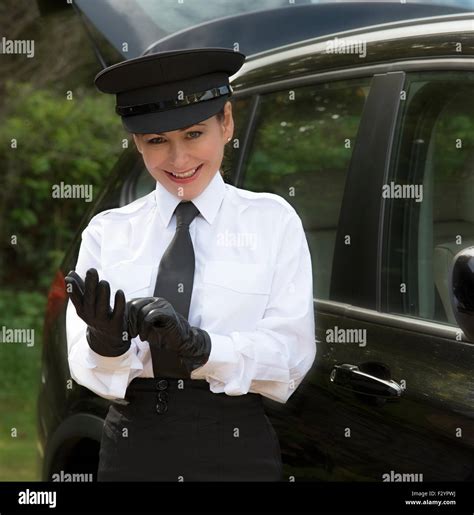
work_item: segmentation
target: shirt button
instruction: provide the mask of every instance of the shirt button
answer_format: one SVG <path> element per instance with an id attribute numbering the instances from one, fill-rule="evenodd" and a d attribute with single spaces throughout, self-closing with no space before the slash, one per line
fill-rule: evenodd
<path id="1" fill-rule="evenodd" d="M 168 399 L 168 392 L 164 391 L 160 391 L 158 394 L 158 399 L 166 403 L 166 402 Z"/>
<path id="2" fill-rule="evenodd" d="M 156 410 L 159 414 L 163 414 L 164 413 L 168 410 L 168 406 L 166 402 L 159 401 L 156 406 Z"/>
<path id="3" fill-rule="evenodd" d="M 165 379 L 160 379 L 158 383 L 158 389 L 160 390 L 164 390 L 168 388 L 168 381 Z"/>

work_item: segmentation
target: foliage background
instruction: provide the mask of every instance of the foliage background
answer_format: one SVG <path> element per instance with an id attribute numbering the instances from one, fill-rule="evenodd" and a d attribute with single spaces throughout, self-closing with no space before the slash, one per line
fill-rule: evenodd
<path id="1" fill-rule="evenodd" d="M 26 343 L 0 343 L 0 481 L 39 480 L 36 441 L 36 400 L 38 392 L 42 341 L 42 330 L 48 291 L 58 267 L 75 234 L 80 221 L 91 204 L 81 199 L 56 199 L 52 197 L 52 186 L 59 183 L 92 185 L 94 198 L 99 193 L 122 150 L 121 141 L 127 136 L 114 112 L 114 97 L 98 93 L 92 80 L 101 68 L 93 52 L 89 39 L 72 8 L 42 16 L 34 1 L 3 0 L 0 5 L 0 34 L 8 39 L 34 40 L 35 56 L 0 54 L 0 327 L 30 329 L 35 331 L 34 346 L 28 347 Z M 122 60 L 96 32 L 95 37 L 109 64 Z M 16 428 L 17 436 L 12 437 L 12 428 Z M 12 245 L 12 236 L 16 237 L 17 243 Z M 17 148 L 12 148 L 12 140 L 16 141 Z"/>

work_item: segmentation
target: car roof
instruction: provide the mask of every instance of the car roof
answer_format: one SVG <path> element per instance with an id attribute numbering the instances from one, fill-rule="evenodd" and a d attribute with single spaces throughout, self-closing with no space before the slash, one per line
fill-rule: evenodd
<path id="1" fill-rule="evenodd" d="M 200 46 L 235 48 L 249 56 L 286 45 L 330 34 L 388 23 L 419 19 L 437 16 L 468 13 L 473 11 L 454 6 L 417 3 L 385 2 L 337 2 L 283 7 L 283 8 L 260 10 L 226 17 L 203 23 L 175 33 L 156 41 L 146 49 L 145 54 L 181 48 L 193 48 Z"/>
<path id="2" fill-rule="evenodd" d="M 268 50 L 248 57 L 239 72 L 231 77 L 232 88 L 237 93 L 244 89 L 247 90 L 262 84 L 269 84 L 311 74 L 365 67 L 383 63 L 424 59 L 445 58 L 462 60 L 468 58 L 474 59 L 474 13 L 469 13 L 400 21 L 382 24 L 329 34 Z M 336 55 L 327 51 L 330 41 L 353 41 L 366 42 L 366 55 L 362 60 L 357 54 L 343 53 Z M 458 44 L 462 45 L 462 52 L 458 52 Z"/>
<path id="3" fill-rule="evenodd" d="M 126 59 L 157 51 L 200 46 L 217 46 L 232 48 L 238 43 L 242 52 L 249 55 L 304 39 L 330 33 L 397 20 L 466 12 L 468 7 L 474 8 L 469 0 L 419 0 L 415 3 L 390 0 L 301 0 L 291 5 L 287 0 L 233 0 L 225 3 L 220 0 L 205 0 L 199 6 L 192 2 L 181 5 L 177 2 L 169 2 L 165 8 L 159 1 L 147 2 L 139 0 L 76 0 L 73 5 L 81 14 L 81 19 L 87 18 L 104 37 L 109 41 L 122 57 Z M 54 0 L 42 0 L 40 4 L 44 13 L 59 9 L 62 4 Z"/>

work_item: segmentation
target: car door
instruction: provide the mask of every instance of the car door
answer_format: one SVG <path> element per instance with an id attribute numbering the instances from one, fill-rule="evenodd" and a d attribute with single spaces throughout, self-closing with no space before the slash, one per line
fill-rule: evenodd
<path id="1" fill-rule="evenodd" d="M 433 63 L 434 71 L 400 71 L 374 77 L 371 93 L 372 117 L 368 108 L 358 138 L 359 153 L 351 168 L 352 182 L 341 215 L 334 267 L 342 272 L 332 282 L 332 296 L 347 305 L 331 305 L 337 319 L 339 340 L 329 331 L 324 350 L 334 367 L 330 379 L 334 397 L 332 425 L 334 431 L 333 480 L 351 478 L 381 481 L 465 481 L 473 479 L 474 447 L 474 345 L 463 338 L 451 310 L 447 285 L 450 261 L 457 251 L 474 244 L 474 214 L 472 201 L 474 184 L 474 103 L 474 74 L 453 63 L 444 66 Z M 353 233 L 353 245 L 343 247 L 343 236 Z M 378 118 L 375 113 L 383 107 L 386 115 Z M 363 230 L 369 233 L 369 238 L 363 238 Z M 350 267 L 349 276 L 342 271 Z"/>
<path id="2" fill-rule="evenodd" d="M 250 190 L 274 193 L 286 199 L 296 210 L 302 219 L 312 259 L 314 295 L 317 299 L 329 301 L 339 217 L 358 130 L 371 85 L 372 76 L 343 79 L 337 73 L 332 75 L 332 80 L 296 82 L 284 88 L 265 84 L 265 91 L 256 97 L 252 122 L 248 129 L 248 142 L 237 185 Z M 299 480 L 311 479 L 324 480 L 330 477 L 334 466 L 333 461 L 335 436 L 333 431 L 334 405 L 333 395 L 329 388 L 330 361 L 320 341 L 315 365 L 289 401 L 283 405 L 264 398 L 266 409 L 279 436 L 284 468 L 284 477 Z M 318 340 L 322 339 L 326 328 L 333 325 L 335 316 L 329 311 L 318 309 L 315 315 Z"/>

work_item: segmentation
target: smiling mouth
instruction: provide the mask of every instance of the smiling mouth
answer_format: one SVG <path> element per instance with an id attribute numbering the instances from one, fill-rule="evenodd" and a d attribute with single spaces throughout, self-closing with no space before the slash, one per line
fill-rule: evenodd
<path id="1" fill-rule="evenodd" d="M 176 178 L 189 178 L 195 175 L 202 165 L 202 162 L 201 164 L 194 168 L 186 172 L 178 174 L 173 173 L 165 170 L 166 173 Z"/>

